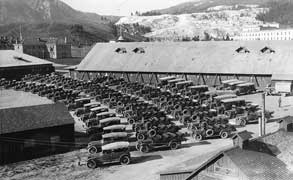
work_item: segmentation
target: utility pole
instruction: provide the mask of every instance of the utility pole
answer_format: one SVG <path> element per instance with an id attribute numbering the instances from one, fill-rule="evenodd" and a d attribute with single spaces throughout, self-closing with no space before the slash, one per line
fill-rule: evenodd
<path id="1" fill-rule="evenodd" d="M 265 93 L 262 93 L 262 114 L 260 118 L 259 116 L 259 136 L 262 136 L 266 134 L 266 125 L 265 110 Z"/>
<path id="2" fill-rule="evenodd" d="M 262 127 L 263 125 L 262 130 L 263 135 L 267 134 L 266 133 L 266 124 L 265 109 L 266 109 L 265 104 L 265 95 L 266 97 L 265 93 L 262 93 L 262 102 L 263 106 L 262 111 Z"/>

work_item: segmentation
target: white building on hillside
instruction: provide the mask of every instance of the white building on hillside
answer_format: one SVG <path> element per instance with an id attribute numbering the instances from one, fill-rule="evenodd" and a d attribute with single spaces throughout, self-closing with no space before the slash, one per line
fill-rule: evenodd
<path id="1" fill-rule="evenodd" d="M 293 29 L 277 29 L 273 30 L 268 30 L 256 31 L 244 32 L 240 33 L 240 36 L 236 37 L 234 37 L 234 40 L 240 40 L 244 41 L 253 40 L 293 40 Z"/>

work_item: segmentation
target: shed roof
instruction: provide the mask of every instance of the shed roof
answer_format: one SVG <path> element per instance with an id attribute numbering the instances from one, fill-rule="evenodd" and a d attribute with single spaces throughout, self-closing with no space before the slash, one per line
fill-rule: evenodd
<path id="1" fill-rule="evenodd" d="M 219 158 L 224 156 L 228 156 L 237 167 L 251 180 L 275 180 L 273 179 L 283 180 L 290 179 L 290 174 L 285 164 L 279 159 L 273 156 L 267 154 L 254 151 L 250 151 L 241 149 L 237 147 L 233 147 L 235 148 L 230 148 L 217 154 L 209 159 L 199 167 L 192 172 L 185 180 L 190 180 L 197 175 L 208 165 L 215 162 Z"/>
<path id="2" fill-rule="evenodd" d="M 289 172 L 286 167 L 286 164 L 279 159 L 275 157 L 265 153 L 262 153 L 254 151 L 243 150 L 239 148 L 235 148 L 224 152 L 224 154 L 228 156 L 239 169 L 248 177 L 252 180 L 275 180 L 273 179 L 283 180 L 290 179 L 289 174 Z"/>
<path id="3" fill-rule="evenodd" d="M 274 73 L 290 73 L 293 65 L 293 41 L 209 41 L 207 42 L 144 42 L 122 43 L 97 43 L 87 55 L 80 64 L 77 69 L 79 71 L 98 71 L 102 72 L 106 71 L 113 72 L 165 72 L 188 73 L 242 74 L 251 74 L 270 75 Z M 260 50 L 269 45 L 277 52 L 275 53 L 261 53 Z M 130 51 L 137 47 L 143 47 L 146 51 L 142 54 L 138 54 Z M 249 49 L 251 53 L 237 53 L 236 50 L 240 47 L 245 47 Z M 115 49 L 122 47 L 128 49 L 127 53 L 121 54 L 116 53 Z"/>
<path id="4" fill-rule="evenodd" d="M 0 124 L 0 134 L 4 134 L 24 131 L 44 128 L 70 124 L 74 124 L 74 121 L 72 117 L 69 113 L 66 107 L 63 103 L 54 103 L 51 101 L 41 97 L 25 92 L 20 92 L 16 91 L 13 93 L 6 92 L 12 90 L 1 90 L 0 95 L 0 115 L 1 119 Z M 7 94 L 11 94 L 7 96 Z"/>
<path id="5" fill-rule="evenodd" d="M 275 81 L 277 80 L 284 81 L 293 81 L 293 74 L 292 73 L 290 74 L 273 74 L 272 76 L 272 80 L 276 80 Z"/>
<path id="6" fill-rule="evenodd" d="M 20 53 L 13 50 L 0 50 L 0 67 L 10 67 L 23 66 L 42 65 L 52 65 L 54 64 L 50 62 L 36 57 L 25 54 Z"/>

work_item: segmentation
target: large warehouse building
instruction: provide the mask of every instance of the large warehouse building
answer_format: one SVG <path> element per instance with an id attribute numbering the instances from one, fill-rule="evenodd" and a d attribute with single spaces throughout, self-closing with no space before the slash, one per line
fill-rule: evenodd
<path id="1" fill-rule="evenodd" d="M 71 149 L 74 143 L 74 120 L 63 103 L 56 103 L 44 97 L 40 97 L 37 95 L 22 91 L 6 90 L 0 90 L 0 148 L 0 164 L 8 163 L 35 158 L 61 152 L 65 152 Z"/>
<path id="2" fill-rule="evenodd" d="M 27 74 L 43 74 L 50 73 L 54 71 L 53 63 L 50 62 L 42 59 L 25 54 L 20 53 L 12 50 L 0 50 L 0 78 L 14 79 L 18 79 L 22 77 Z"/>
<path id="3" fill-rule="evenodd" d="M 273 74 L 292 74 L 293 60 L 293 41 L 246 41 L 242 42 L 238 41 L 211 41 L 207 42 L 156 42 L 134 43 L 97 43 L 80 64 L 77 69 L 81 78 L 91 78 L 98 73 L 106 73 L 124 77 L 132 81 L 143 81 L 156 83 L 160 76 L 171 75 L 178 75 L 193 81 L 199 84 L 218 85 L 222 80 L 236 78 L 252 82 L 261 87 L 265 87 L 271 83 L 271 78 Z"/>

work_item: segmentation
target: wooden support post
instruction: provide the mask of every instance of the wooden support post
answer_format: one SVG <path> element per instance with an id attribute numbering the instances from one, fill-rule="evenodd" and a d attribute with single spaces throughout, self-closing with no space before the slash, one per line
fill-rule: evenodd
<path id="1" fill-rule="evenodd" d="M 127 81 L 130 82 L 129 74 L 127 73 L 126 72 Z"/>
<path id="2" fill-rule="evenodd" d="M 200 81 L 200 75 L 198 73 L 197 78 L 197 83 L 198 85 L 201 84 Z"/>
<path id="3" fill-rule="evenodd" d="M 222 79 L 220 74 L 219 76 L 219 81 L 221 85 L 222 83 Z"/>
<path id="4" fill-rule="evenodd" d="M 187 82 L 188 79 L 187 74 L 184 74 L 185 79 Z"/>
<path id="5" fill-rule="evenodd" d="M 81 80 L 84 80 L 85 72 L 82 72 L 82 75 Z"/>
<path id="6" fill-rule="evenodd" d="M 201 75 L 204 85 L 206 85 L 206 81 L 203 74 L 201 74 Z"/>
<path id="7" fill-rule="evenodd" d="M 157 85 L 159 83 L 158 76 L 156 73 L 155 76 Z"/>
<path id="8" fill-rule="evenodd" d="M 216 87 L 216 85 L 218 76 L 217 73 L 214 81 L 214 87 Z"/>
<path id="9" fill-rule="evenodd" d="M 144 80 L 143 75 L 144 74 L 140 73 L 142 83 L 144 83 Z"/>
<path id="10" fill-rule="evenodd" d="M 265 135 L 266 133 L 266 124 L 265 111 L 266 107 L 265 106 L 265 93 L 262 93 L 262 102 L 263 106 L 262 111 L 262 134 Z"/>
<path id="11" fill-rule="evenodd" d="M 152 72 L 149 83 L 152 84 L 152 82 L 154 74 Z"/>
<path id="12" fill-rule="evenodd" d="M 136 76 L 135 81 L 139 81 L 138 80 L 140 73 L 138 72 Z"/>
<path id="13" fill-rule="evenodd" d="M 258 87 L 260 86 L 259 82 L 255 74 L 254 76 L 255 80 Z"/>

